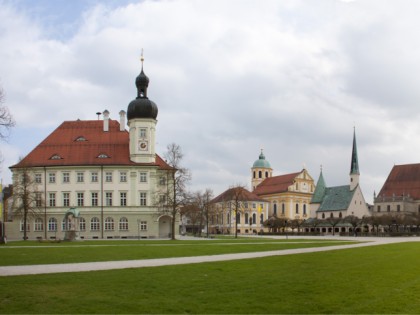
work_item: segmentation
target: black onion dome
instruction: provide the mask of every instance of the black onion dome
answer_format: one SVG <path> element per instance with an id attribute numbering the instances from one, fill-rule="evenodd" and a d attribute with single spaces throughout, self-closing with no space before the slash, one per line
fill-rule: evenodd
<path id="1" fill-rule="evenodd" d="M 148 99 L 147 94 L 147 90 L 149 82 L 149 78 L 145 74 L 142 67 L 141 73 L 137 76 L 135 82 L 137 89 L 137 98 L 131 102 L 128 106 L 127 115 L 127 120 L 138 118 L 149 118 L 156 119 L 158 112 L 158 108 L 156 104 L 152 101 Z"/>

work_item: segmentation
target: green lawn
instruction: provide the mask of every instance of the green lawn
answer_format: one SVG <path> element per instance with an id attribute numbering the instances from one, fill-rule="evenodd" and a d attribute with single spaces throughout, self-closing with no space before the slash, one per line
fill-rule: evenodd
<path id="1" fill-rule="evenodd" d="M 332 251 L 326 252 L 209 263 L 121 270 L 29 276 L 0 277 L 0 313 L 164 313 L 249 314 L 288 313 L 311 314 L 342 313 L 348 314 L 373 313 L 405 313 L 418 314 L 420 309 L 420 243 L 402 243 L 396 244 Z"/>
<path id="2" fill-rule="evenodd" d="M 138 241 L 93 241 L 50 243 L 28 242 L 12 242 L 0 247 L 0 266 L 43 264 L 68 263 L 100 261 L 144 259 L 158 258 L 180 257 L 234 253 L 276 250 L 296 248 L 328 246 L 340 244 L 349 244 L 353 242 L 317 240 L 284 240 L 262 239 L 241 239 L 174 241 L 152 241 L 148 240 Z"/>

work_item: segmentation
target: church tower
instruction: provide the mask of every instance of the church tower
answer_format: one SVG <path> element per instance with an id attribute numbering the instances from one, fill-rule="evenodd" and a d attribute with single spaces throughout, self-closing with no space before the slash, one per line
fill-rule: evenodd
<path id="1" fill-rule="evenodd" d="M 255 161 L 251 170 L 252 175 L 251 173 L 252 178 L 251 182 L 252 190 L 256 190 L 254 189 L 263 181 L 267 178 L 272 177 L 272 169 L 269 162 L 266 160 L 262 149 L 261 150 L 261 154 L 259 155 L 259 159 Z"/>
<path id="2" fill-rule="evenodd" d="M 353 142 L 352 155 L 351 159 L 350 178 L 350 190 L 353 190 L 358 186 L 359 182 L 359 178 L 360 174 L 359 170 L 358 157 L 357 151 L 356 138 L 355 130 L 354 128 Z"/>
<path id="3" fill-rule="evenodd" d="M 143 62 L 144 60 L 142 52 L 141 59 L 141 71 L 135 80 L 135 84 L 137 88 L 137 96 L 128 106 L 127 115 L 129 131 L 129 146 L 130 160 L 136 163 L 155 163 L 155 136 L 157 120 L 158 108 L 156 104 L 147 97 L 147 90 L 149 82 L 149 78 L 145 74 L 143 70 Z"/>

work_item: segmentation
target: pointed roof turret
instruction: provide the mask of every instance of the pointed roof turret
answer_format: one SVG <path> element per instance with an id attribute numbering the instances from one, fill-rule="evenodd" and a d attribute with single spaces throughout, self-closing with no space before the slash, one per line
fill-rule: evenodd
<path id="1" fill-rule="evenodd" d="M 311 201 L 311 203 L 321 203 L 324 197 L 326 189 L 326 184 L 324 179 L 322 169 L 322 165 L 318 181 L 313 195 Z"/>
<path id="2" fill-rule="evenodd" d="M 350 175 L 355 175 L 353 174 L 360 175 L 359 169 L 358 158 L 357 150 L 356 139 L 355 129 L 354 127 L 353 144 L 352 155 L 351 160 L 351 164 Z"/>

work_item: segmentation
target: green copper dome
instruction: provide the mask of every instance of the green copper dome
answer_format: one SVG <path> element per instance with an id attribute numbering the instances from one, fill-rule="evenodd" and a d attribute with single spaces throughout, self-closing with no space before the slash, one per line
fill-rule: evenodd
<path id="1" fill-rule="evenodd" d="M 254 168 L 271 168 L 271 167 L 270 163 L 266 160 L 262 150 L 261 149 L 261 154 L 259 155 L 259 159 L 254 162 L 253 167 Z"/>

